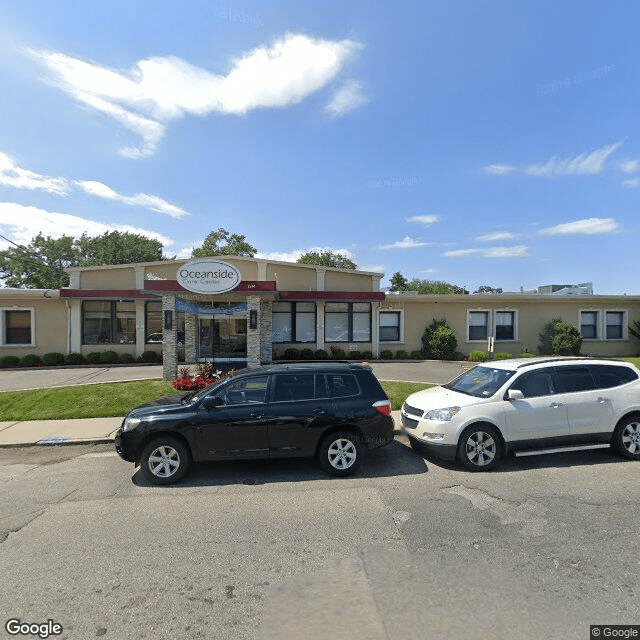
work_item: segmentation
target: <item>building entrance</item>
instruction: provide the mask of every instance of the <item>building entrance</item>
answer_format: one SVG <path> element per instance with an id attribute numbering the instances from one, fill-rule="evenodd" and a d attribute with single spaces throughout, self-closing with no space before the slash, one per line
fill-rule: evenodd
<path id="1" fill-rule="evenodd" d="M 198 344 L 197 348 L 198 360 L 202 362 L 227 362 L 246 361 L 247 355 L 247 319 L 230 317 L 199 318 Z"/>

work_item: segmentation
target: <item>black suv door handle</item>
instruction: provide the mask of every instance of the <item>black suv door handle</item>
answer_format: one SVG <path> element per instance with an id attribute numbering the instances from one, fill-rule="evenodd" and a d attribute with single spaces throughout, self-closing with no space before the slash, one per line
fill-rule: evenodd
<path id="1" fill-rule="evenodd" d="M 313 410 L 313 413 L 320 415 L 324 415 L 328 413 L 327 412 L 325 409 L 321 408 L 317 408 Z"/>
<path id="2" fill-rule="evenodd" d="M 261 418 L 265 416 L 265 414 L 259 411 L 251 414 L 250 413 L 250 417 L 255 418 Z"/>

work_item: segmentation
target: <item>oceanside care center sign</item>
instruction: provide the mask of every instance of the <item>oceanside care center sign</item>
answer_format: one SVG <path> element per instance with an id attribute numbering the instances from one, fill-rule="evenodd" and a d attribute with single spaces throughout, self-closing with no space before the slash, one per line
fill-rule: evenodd
<path id="1" fill-rule="evenodd" d="M 189 261 L 177 270 L 177 280 L 180 285 L 189 291 L 204 294 L 218 294 L 227 292 L 233 289 L 240 283 L 241 277 L 237 269 L 228 263 L 208 258 Z"/>

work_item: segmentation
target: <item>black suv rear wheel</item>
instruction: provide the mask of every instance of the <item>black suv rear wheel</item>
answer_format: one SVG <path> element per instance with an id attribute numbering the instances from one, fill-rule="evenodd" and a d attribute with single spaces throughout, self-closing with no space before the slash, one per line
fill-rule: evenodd
<path id="1" fill-rule="evenodd" d="M 360 439 L 355 433 L 348 431 L 341 431 L 327 435 L 320 445 L 318 452 L 319 461 L 323 469 L 332 475 L 339 477 L 347 476 L 353 473 L 360 464 L 364 449 Z"/>

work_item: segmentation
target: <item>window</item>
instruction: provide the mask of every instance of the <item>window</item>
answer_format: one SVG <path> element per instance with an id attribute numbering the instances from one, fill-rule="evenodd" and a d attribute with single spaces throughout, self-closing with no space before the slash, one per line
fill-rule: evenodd
<path id="1" fill-rule="evenodd" d="M 468 340 L 473 341 L 486 340 L 488 337 L 488 323 L 489 311 L 470 311 L 468 314 Z"/>
<path id="2" fill-rule="evenodd" d="M 371 342 L 371 303 L 361 303 L 346 302 L 342 303 L 325 303 L 325 341 L 330 342 Z"/>
<path id="3" fill-rule="evenodd" d="M 314 374 L 285 374 L 275 376 L 274 397 L 274 401 L 284 401 L 307 400 L 317 398 L 326 397 L 326 392 L 324 392 L 324 381 L 321 375 L 316 383 Z"/>
<path id="4" fill-rule="evenodd" d="M 225 405 L 236 405 L 262 403 L 266 402 L 266 394 L 268 382 L 268 376 L 260 376 L 258 377 L 244 379 L 232 382 L 219 392 L 211 395 L 221 399 Z"/>
<path id="5" fill-rule="evenodd" d="M 157 302 L 146 302 L 145 307 L 145 327 L 146 343 L 162 343 L 163 339 L 162 305 L 162 302 Z"/>
<path id="6" fill-rule="evenodd" d="M 380 311 L 379 316 L 379 339 L 381 342 L 386 341 L 397 342 L 401 341 L 401 334 L 400 330 L 401 326 L 401 311 Z"/>
<path id="7" fill-rule="evenodd" d="M 615 339 L 619 340 L 623 339 L 623 325 L 624 313 L 620 311 L 606 311 L 606 339 L 611 340 Z"/>
<path id="8" fill-rule="evenodd" d="M 32 345 L 32 310 L 7 310 L 3 312 L 3 323 L 4 329 L 2 339 L 2 344 L 9 345 Z"/>
<path id="9" fill-rule="evenodd" d="M 84 301 L 82 309 L 83 315 L 83 344 L 135 344 L 136 340 L 135 305 L 134 301 Z"/>
<path id="10" fill-rule="evenodd" d="M 589 368 L 590 367 L 586 366 L 572 366 L 556 367 L 555 370 L 559 386 L 558 393 L 565 393 L 591 390 L 595 388 L 595 384 Z"/>
<path id="11" fill-rule="evenodd" d="M 506 341 L 515 339 L 515 311 L 497 311 L 496 316 L 495 339 L 498 341 Z"/>
<path id="12" fill-rule="evenodd" d="M 329 374 L 327 378 L 329 386 L 329 393 L 332 398 L 358 395 L 359 389 L 357 381 L 354 375 L 350 374 Z"/>
<path id="13" fill-rule="evenodd" d="M 612 365 L 591 365 L 591 371 L 595 381 L 597 388 L 601 389 L 619 386 L 638 379 L 638 377 L 634 370 L 627 367 Z"/>
<path id="14" fill-rule="evenodd" d="M 510 388 L 522 391 L 525 398 L 530 398 L 550 395 L 553 394 L 553 384 L 551 371 L 546 370 L 536 370 L 524 374 L 517 379 Z"/>
<path id="15" fill-rule="evenodd" d="M 597 339 L 598 335 L 597 329 L 598 323 L 598 311 L 580 311 L 580 334 L 583 339 Z"/>
<path id="16" fill-rule="evenodd" d="M 312 343 L 316 342 L 316 306 L 314 302 L 274 302 L 272 311 L 273 333 L 273 341 L 280 343 L 285 342 Z"/>

